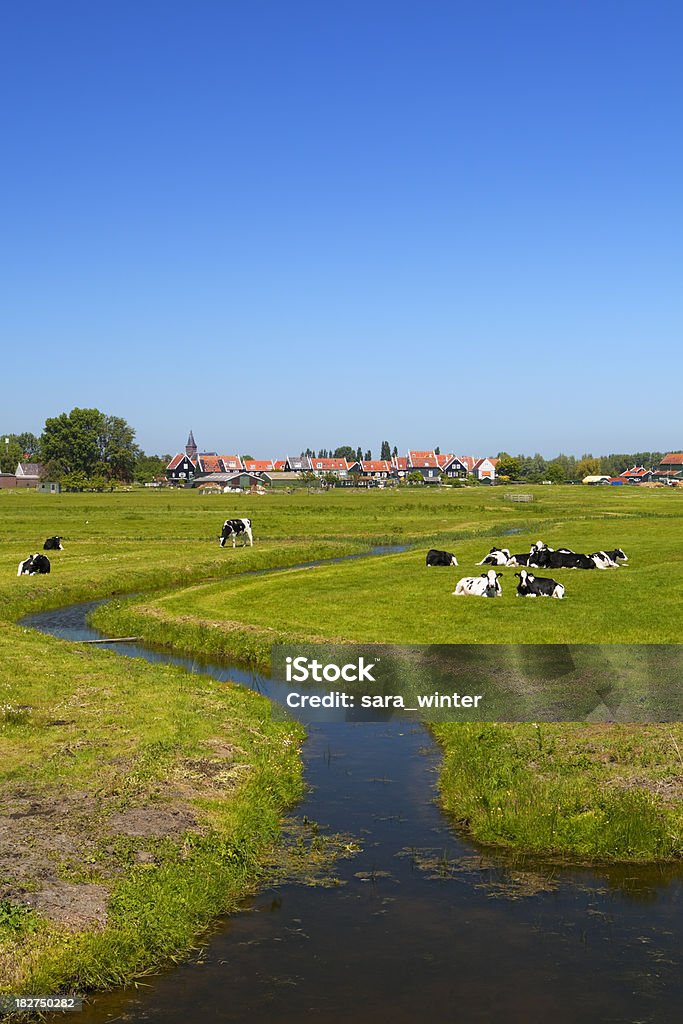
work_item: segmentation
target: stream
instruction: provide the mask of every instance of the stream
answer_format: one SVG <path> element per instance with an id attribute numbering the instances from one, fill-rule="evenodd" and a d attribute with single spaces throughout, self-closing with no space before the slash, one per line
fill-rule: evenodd
<path id="1" fill-rule="evenodd" d="M 322 830 L 351 834 L 361 847 L 360 853 L 336 863 L 334 888 L 288 883 L 265 889 L 246 901 L 239 913 L 218 919 L 194 957 L 128 988 L 91 997 L 78 1019 L 84 1024 L 124 1021 L 192 1024 L 196 1021 L 297 1024 L 306 1017 L 330 1024 L 441 1022 L 535 1024 L 551 1020 L 556 1024 L 669 1024 L 683 1017 L 683 980 L 678 961 L 683 942 L 682 870 L 673 866 L 568 868 L 481 848 L 461 837 L 435 802 L 439 752 L 425 728 L 407 720 L 307 722 L 308 738 L 303 749 L 308 794 L 291 813 L 318 822 Z M 283 704 L 288 690 L 286 683 L 230 664 L 213 664 L 171 655 L 136 644 L 109 645 L 118 655 L 165 662 L 248 686 Z M 72 641 L 99 637 L 85 620 L 96 601 L 28 616 L 22 624 Z"/>

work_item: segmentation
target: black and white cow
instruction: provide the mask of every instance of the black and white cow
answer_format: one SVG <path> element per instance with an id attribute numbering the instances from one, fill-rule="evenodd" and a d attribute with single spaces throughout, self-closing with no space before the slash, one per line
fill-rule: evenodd
<path id="1" fill-rule="evenodd" d="M 591 555 L 588 556 L 594 560 L 597 568 L 605 569 L 611 567 L 619 567 L 618 563 L 611 558 L 607 552 L 600 551 L 589 554 Z"/>
<path id="2" fill-rule="evenodd" d="M 585 554 L 563 551 L 554 551 L 546 548 L 537 552 L 533 559 L 528 564 L 541 568 L 555 569 L 560 568 L 583 569 L 591 570 L 597 568 L 604 568 L 603 564 L 598 566 L 596 560 Z"/>
<path id="3" fill-rule="evenodd" d="M 63 546 L 61 542 L 62 538 L 59 536 L 53 536 L 46 539 L 43 546 L 43 550 L 63 550 Z"/>
<path id="4" fill-rule="evenodd" d="M 618 560 L 625 561 L 629 561 L 628 557 L 622 549 L 619 548 L 608 551 L 602 552 L 615 562 Z"/>
<path id="5" fill-rule="evenodd" d="M 532 545 L 529 554 L 528 560 L 525 564 L 536 567 L 545 567 L 547 554 L 556 553 L 556 549 L 551 548 L 540 540 Z M 557 552 L 563 554 L 574 554 L 573 550 L 565 547 L 560 547 Z"/>
<path id="6" fill-rule="evenodd" d="M 503 566 L 507 565 L 510 555 L 509 549 L 501 549 L 493 547 L 489 552 L 477 565 L 486 565 Z"/>
<path id="7" fill-rule="evenodd" d="M 590 557 L 604 562 L 605 563 L 603 567 L 619 567 L 618 559 L 625 561 L 629 560 L 622 549 L 614 549 L 610 551 L 602 551 L 591 553 Z"/>
<path id="8" fill-rule="evenodd" d="M 506 564 L 508 567 L 521 566 L 525 566 L 529 565 L 529 560 L 531 556 L 530 552 L 528 553 L 523 553 L 511 555 Z"/>
<path id="9" fill-rule="evenodd" d="M 498 597 L 502 596 L 502 590 L 499 580 L 503 573 L 497 573 L 492 569 L 478 577 L 463 577 L 457 584 L 453 594 L 461 596 L 466 595 L 485 597 Z"/>
<path id="10" fill-rule="evenodd" d="M 458 562 L 454 554 L 452 553 L 436 549 L 430 549 L 427 554 L 426 559 L 426 564 L 428 567 L 437 566 L 457 566 Z"/>
<path id="11" fill-rule="evenodd" d="M 253 546 L 252 526 L 250 518 L 240 518 L 225 521 L 220 538 L 220 545 L 224 548 L 226 540 L 232 537 L 232 545 L 234 550 L 236 538 L 242 534 L 243 540 L 242 546 L 246 546 L 248 538 L 250 546 Z"/>
<path id="12" fill-rule="evenodd" d="M 526 597 L 549 597 L 562 599 L 564 597 L 565 587 L 561 584 L 550 578 L 544 577 L 537 577 L 523 568 L 520 573 L 515 573 L 515 577 L 519 577 L 520 581 L 517 587 L 517 596 Z"/>
<path id="13" fill-rule="evenodd" d="M 23 561 L 19 563 L 17 576 L 25 575 L 44 574 L 49 574 L 51 569 L 50 562 L 47 556 L 39 553 L 35 553 Z"/>

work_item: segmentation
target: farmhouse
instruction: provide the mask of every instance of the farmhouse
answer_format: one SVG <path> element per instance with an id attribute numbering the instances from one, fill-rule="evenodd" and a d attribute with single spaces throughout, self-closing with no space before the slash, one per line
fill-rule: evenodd
<path id="1" fill-rule="evenodd" d="M 440 481 L 440 469 L 436 453 L 432 450 L 417 451 L 409 450 L 407 457 L 407 462 L 408 472 L 420 472 L 425 483 L 436 483 Z"/>
<path id="2" fill-rule="evenodd" d="M 472 470 L 472 474 L 479 480 L 485 482 L 494 482 L 496 475 L 496 466 L 499 460 L 495 458 L 479 458 L 475 463 Z"/>
<path id="3" fill-rule="evenodd" d="M 649 470 L 642 466 L 634 466 L 632 468 L 624 471 L 620 474 L 619 479 L 624 482 L 636 484 L 638 483 L 649 482 L 652 478 L 652 470 Z"/>
<path id="4" fill-rule="evenodd" d="M 683 482 L 683 452 L 673 452 L 667 454 L 662 460 L 658 466 L 654 474 L 654 478 L 669 483 L 678 483 Z"/>

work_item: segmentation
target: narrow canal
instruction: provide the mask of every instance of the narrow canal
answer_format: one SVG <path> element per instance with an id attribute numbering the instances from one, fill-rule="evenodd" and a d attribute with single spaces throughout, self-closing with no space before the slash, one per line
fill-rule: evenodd
<path id="1" fill-rule="evenodd" d="M 309 792 L 292 813 L 319 823 L 322 830 L 351 834 L 361 851 L 337 864 L 335 887 L 286 883 L 262 891 L 233 916 L 218 921 L 197 956 L 130 989 L 93 997 L 79 1018 L 84 1024 L 124 1021 L 190 1024 L 195 1021 L 295 1024 L 308 1017 L 330 1024 L 442 1022 L 532 1024 L 553 1020 L 556 1024 L 671 1024 L 683 1016 L 683 977 L 678 966 L 683 942 L 682 871 L 668 867 L 559 868 L 539 860 L 519 862 L 463 840 L 435 802 L 439 754 L 427 731 L 415 723 L 395 718 L 374 722 L 308 723 L 309 737 L 303 751 Z M 288 689 L 283 682 L 230 666 L 195 662 L 133 645 L 111 645 L 120 656 L 168 662 L 247 685 L 282 703 Z M 23 623 L 69 640 L 97 637 L 85 622 L 92 603 L 30 616 Z"/>

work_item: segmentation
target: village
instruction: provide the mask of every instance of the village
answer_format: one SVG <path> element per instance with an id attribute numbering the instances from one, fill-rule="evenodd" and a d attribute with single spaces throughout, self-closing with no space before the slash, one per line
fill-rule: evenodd
<path id="1" fill-rule="evenodd" d="M 200 453 L 191 430 L 184 451 L 177 453 L 166 467 L 166 482 L 176 486 L 194 487 L 204 491 L 261 490 L 274 486 L 291 485 L 307 480 L 316 481 L 329 486 L 384 487 L 407 482 L 436 485 L 445 482 L 473 482 L 490 485 L 508 480 L 498 473 L 499 457 L 476 457 L 442 453 L 438 450 L 409 450 L 405 456 L 394 455 L 389 459 L 355 459 L 307 455 L 287 456 L 277 459 L 257 459 L 236 455 L 221 455 L 214 451 Z M 666 454 L 654 470 L 636 465 L 615 477 L 603 474 L 587 475 L 577 482 L 592 485 L 653 484 L 675 485 L 683 482 L 683 452 Z"/>

